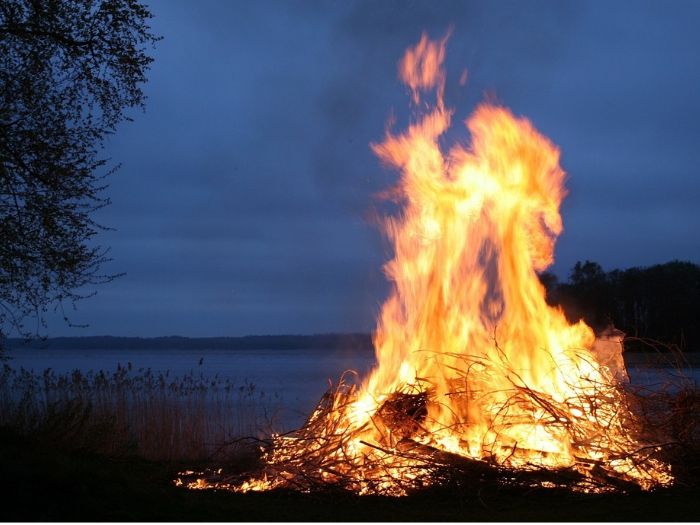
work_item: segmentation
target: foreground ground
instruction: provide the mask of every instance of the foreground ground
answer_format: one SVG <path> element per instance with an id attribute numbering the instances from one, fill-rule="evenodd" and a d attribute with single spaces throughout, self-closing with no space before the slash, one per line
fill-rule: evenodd
<path id="1" fill-rule="evenodd" d="M 108 458 L 73 450 L 57 449 L 49 443 L 25 438 L 7 429 L 0 429 L 0 487 L 3 503 L 0 507 L 0 519 L 26 521 L 150 521 L 157 520 L 182 521 L 538 521 L 700 521 L 697 490 L 679 488 L 644 494 L 595 496 L 554 493 L 544 490 L 515 493 L 486 487 L 478 494 L 463 495 L 438 491 L 401 499 L 339 495 L 307 495 L 284 492 L 256 494 L 236 494 L 216 492 L 194 492 L 174 487 L 171 482 L 178 465 L 147 462 L 133 458 Z"/>

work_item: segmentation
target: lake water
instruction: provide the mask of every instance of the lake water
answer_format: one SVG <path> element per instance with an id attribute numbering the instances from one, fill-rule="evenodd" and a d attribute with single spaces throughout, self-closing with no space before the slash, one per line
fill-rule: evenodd
<path id="1" fill-rule="evenodd" d="M 376 362 L 372 351 L 324 349 L 300 350 L 228 350 L 218 349 L 198 351 L 189 349 L 61 350 L 27 348 L 10 352 L 8 365 L 15 369 L 24 368 L 39 373 L 49 368 L 58 373 L 72 372 L 77 369 L 83 372 L 98 371 L 114 372 L 118 366 L 125 367 L 130 366 L 135 371 L 150 369 L 155 373 L 168 372 L 170 378 L 191 375 L 229 380 L 236 386 L 255 385 L 256 392 L 264 393 L 266 399 L 273 404 L 284 430 L 300 426 L 327 389 L 331 380 L 335 385 L 345 370 L 356 370 L 363 378 Z"/>
<path id="2" fill-rule="evenodd" d="M 345 370 L 356 370 L 362 378 L 370 371 L 375 362 L 373 352 L 365 350 L 314 349 L 310 350 L 223 350 L 219 349 L 198 351 L 181 349 L 75 350 L 28 349 L 11 351 L 8 363 L 15 370 L 21 367 L 40 373 L 49 368 L 60 374 L 78 369 L 83 372 L 104 370 L 112 373 L 120 366 L 125 367 L 130 364 L 134 371 L 150 369 L 155 373 L 168 371 L 171 378 L 191 374 L 207 378 L 220 377 L 241 386 L 254 384 L 257 392 L 263 392 L 267 399 L 274 399 L 284 430 L 299 427 L 327 389 L 331 380 L 335 384 Z M 651 369 L 647 367 L 630 367 L 629 372 L 633 384 L 654 386 L 667 384 L 680 374 L 700 385 L 700 369 L 696 368 L 679 371 L 668 369 Z"/>

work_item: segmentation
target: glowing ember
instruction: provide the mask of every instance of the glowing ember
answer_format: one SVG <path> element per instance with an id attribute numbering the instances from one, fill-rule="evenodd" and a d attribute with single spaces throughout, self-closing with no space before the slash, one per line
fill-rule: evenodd
<path id="1" fill-rule="evenodd" d="M 326 395 L 303 428 L 290 436 L 278 436 L 264 455 L 265 471 L 241 484 L 216 486 L 241 491 L 270 489 L 281 486 L 309 490 L 326 483 L 362 493 L 404 494 L 413 489 L 440 482 L 447 466 L 473 473 L 491 470 L 510 477 L 535 472 L 540 486 L 556 486 L 559 478 L 546 479 L 542 473 L 568 472 L 573 484 L 586 491 L 633 485 L 649 488 L 672 483 L 668 467 L 653 457 L 655 446 L 641 441 L 640 430 L 611 369 L 595 360 L 593 331 L 582 322 L 570 325 L 561 311 L 548 306 L 537 273 L 552 264 L 555 238 L 563 231 L 559 208 L 565 193 L 558 149 L 526 120 L 497 105 L 481 104 L 465 123 L 472 137 L 470 146 L 456 145 L 445 154 L 438 142 L 449 126 L 452 114 L 443 103 L 445 41 L 433 42 L 425 36 L 400 60 L 399 75 L 410 88 L 417 117 L 403 134 L 387 134 L 383 142 L 372 146 L 379 159 L 402 172 L 400 181 L 391 193 L 403 207 L 400 216 L 386 219 L 386 232 L 394 247 L 394 257 L 384 268 L 394 287 L 382 310 L 374 339 L 378 366 L 359 389 L 343 385 Z M 424 95 L 434 91 L 434 104 L 426 105 Z M 193 489 L 207 484 L 199 479 Z"/>

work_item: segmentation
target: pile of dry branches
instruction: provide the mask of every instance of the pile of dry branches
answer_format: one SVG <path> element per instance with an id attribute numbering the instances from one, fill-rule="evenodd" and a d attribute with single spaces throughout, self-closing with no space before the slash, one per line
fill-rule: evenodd
<path id="1" fill-rule="evenodd" d="M 622 491 L 629 492 L 669 485 L 676 476 L 676 482 L 694 483 L 697 478 L 698 451 L 700 395 L 693 388 L 652 393 L 617 384 L 591 384 L 590 388 L 580 389 L 576 398 L 558 402 L 545 393 L 534 391 L 516 379 L 512 380 L 507 402 L 499 413 L 497 433 L 517 422 L 518 416 L 511 421 L 508 409 L 518 406 L 519 414 L 536 409 L 546 414 L 544 424 L 555 425 L 566 432 L 574 450 L 580 451 L 573 463 L 563 467 L 554 467 L 520 461 L 516 469 L 513 460 L 516 456 L 527 457 L 527 452 L 514 443 L 508 455 L 485 454 L 481 460 L 448 452 L 435 445 L 425 428 L 430 403 L 442 403 L 427 379 L 388 395 L 367 423 L 358 428 L 350 424 L 350 411 L 358 396 L 358 389 L 343 378 L 335 388 L 329 389 L 302 428 L 291 433 L 275 436 L 262 443 L 262 467 L 254 473 L 231 476 L 222 471 L 189 472 L 177 481 L 191 488 L 208 488 L 242 491 L 284 488 L 307 492 L 341 490 L 361 494 L 406 495 L 434 485 L 476 490 L 487 485 L 503 487 L 558 487 L 590 492 Z M 457 376 L 451 396 L 467 396 L 464 386 L 470 378 Z M 572 408 L 586 407 L 586 413 L 576 417 Z M 686 472 L 678 474 L 675 467 L 684 463 Z"/>

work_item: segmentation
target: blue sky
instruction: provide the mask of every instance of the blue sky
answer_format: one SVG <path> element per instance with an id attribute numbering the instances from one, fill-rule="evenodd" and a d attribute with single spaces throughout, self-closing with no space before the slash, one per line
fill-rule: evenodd
<path id="1" fill-rule="evenodd" d="M 382 168 L 369 150 L 370 142 L 381 140 L 389 116 L 395 116 L 399 127 L 408 116 L 408 96 L 395 71 L 404 49 L 417 41 L 424 30 L 436 38 L 453 28 L 447 48 L 447 103 L 456 109 L 454 139 L 467 140 L 460 123 L 486 95 L 528 118 L 561 149 L 570 192 L 562 209 L 565 230 L 558 243 L 554 271 L 563 279 L 577 260 L 594 259 L 606 269 L 655 264 L 677 259 L 700 263 L 700 146 L 700 2 L 564 2 L 448 1 L 200 2 L 166 0 L 149 2 L 155 32 L 164 36 L 153 53 L 155 61 L 149 74 L 147 112 L 134 114 L 135 122 L 122 124 L 107 146 L 106 155 L 122 165 L 105 193 L 114 202 L 96 218 L 116 230 L 101 233 L 99 243 L 110 247 L 113 260 L 106 269 L 127 275 L 97 289 L 97 296 L 80 303 L 70 320 L 90 326 L 79 330 L 51 317 L 48 335 L 167 335 L 206 336 L 371 330 L 387 289 L 381 266 L 391 252 L 372 220 L 373 194 L 394 182 L 396 174 Z M 470 81 L 462 88 L 457 81 L 466 67 Z"/>

